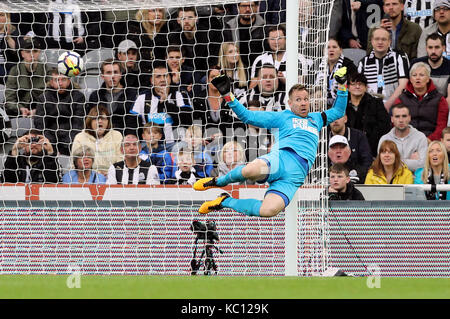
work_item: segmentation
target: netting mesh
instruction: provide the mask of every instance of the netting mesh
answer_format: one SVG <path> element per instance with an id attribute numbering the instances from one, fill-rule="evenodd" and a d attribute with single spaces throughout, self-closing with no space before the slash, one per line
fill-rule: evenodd
<path id="1" fill-rule="evenodd" d="M 212 198 L 184 189 L 200 177 L 224 175 L 233 166 L 244 164 L 270 151 L 274 141 L 274 132 L 245 125 L 235 115 L 210 85 L 211 79 L 223 71 L 233 78 L 233 92 L 244 105 L 252 110 L 277 111 L 288 109 L 286 79 L 294 76 L 311 91 L 311 112 L 323 111 L 326 107 L 325 83 L 316 82 L 316 74 L 323 66 L 332 0 L 300 1 L 299 26 L 288 31 L 295 35 L 291 40 L 298 43 L 299 70 L 288 70 L 286 56 L 286 8 L 281 5 L 270 7 L 268 2 L 246 2 L 203 0 L 194 1 L 80 0 L 30 1 L 10 0 L 0 4 L 0 11 L 9 13 L 6 20 L 12 26 L 4 38 L 12 39 L 0 56 L 5 68 L 0 91 L 5 131 L 2 156 L 2 200 L 80 200 L 84 201 L 112 199 L 135 200 L 155 198 L 166 203 L 165 207 L 122 208 L 115 210 L 107 207 L 88 210 L 78 207 L 43 209 L 28 208 L 18 214 L 8 207 L 3 211 L 6 224 L 3 272 L 65 272 L 69 261 L 84 264 L 86 273 L 157 273 L 180 274 L 188 269 L 187 256 L 191 254 L 192 234 L 176 239 L 177 231 L 187 232 L 188 221 L 199 217 L 193 214 L 198 207 L 193 204 L 186 210 L 174 208 L 173 199 L 204 200 Z M 227 253 L 219 258 L 223 274 L 279 275 L 284 273 L 284 214 L 268 221 L 244 218 L 224 212 L 201 220 L 219 219 Z M 299 273 L 310 276 L 320 273 L 328 266 L 327 198 L 315 196 L 295 204 L 303 217 L 297 221 L 301 230 L 297 233 Z M 325 134 L 322 130 L 317 158 L 304 184 L 322 194 L 327 181 Z M 83 67 L 82 74 L 72 78 L 60 76 L 71 65 L 61 65 L 59 58 L 66 50 L 79 54 Z M 128 169 L 127 152 L 139 155 L 140 167 Z M 126 139 L 131 132 L 141 141 L 140 145 Z M 240 194 L 240 185 L 232 185 L 229 189 L 233 195 Z M 36 184 L 53 184 L 57 187 L 41 187 Z M 257 187 L 260 200 L 265 190 Z M 160 185 L 155 188 L 142 185 Z"/>

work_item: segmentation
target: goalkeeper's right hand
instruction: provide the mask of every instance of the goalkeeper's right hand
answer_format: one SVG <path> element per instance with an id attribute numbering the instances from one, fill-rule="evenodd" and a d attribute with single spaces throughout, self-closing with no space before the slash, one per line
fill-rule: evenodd
<path id="1" fill-rule="evenodd" d="M 224 96 L 228 95 L 231 91 L 231 82 L 230 78 L 226 75 L 219 75 L 212 80 L 211 83 L 215 86 L 222 96 Z"/>

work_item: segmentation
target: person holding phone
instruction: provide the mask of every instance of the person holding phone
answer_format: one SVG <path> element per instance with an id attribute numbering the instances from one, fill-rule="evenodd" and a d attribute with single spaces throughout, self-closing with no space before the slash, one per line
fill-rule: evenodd
<path id="1" fill-rule="evenodd" d="M 12 149 L 8 155 L 4 165 L 4 182 L 11 183 L 58 183 L 60 180 L 60 172 L 54 148 L 48 139 L 43 135 L 41 131 L 32 128 L 28 133 L 18 138 Z"/>
<path id="2" fill-rule="evenodd" d="M 391 48 L 402 53 L 406 54 L 409 60 L 415 59 L 417 56 L 417 49 L 422 30 L 419 25 L 406 19 L 403 14 L 405 5 L 403 0 L 383 0 L 383 8 L 384 14 L 380 22 L 379 26 L 389 31 L 392 39 L 391 44 Z M 369 38 L 370 40 L 376 27 L 369 29 Z M 367 51 L 369 54 L 373 48 L 369 40 Z"/>

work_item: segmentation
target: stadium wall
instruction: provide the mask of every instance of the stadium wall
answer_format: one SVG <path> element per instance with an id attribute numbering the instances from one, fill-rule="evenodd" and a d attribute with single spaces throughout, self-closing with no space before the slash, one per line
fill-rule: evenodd
<path id="1" fill-rule="evenodd" d="M 229 276 L 242 275 L 267 276 L 282 276 L 284 272 L 284 213 L 270 219 L 244 217 L 230 211 L 215 212 L 201 217 L 197 212 L 199 201 L 78 201 L 69 199 L 65 201 L 3 201 L 0 218 L 1 232 L 0 243 L 0 274 L 66 274 L 77 265 L 83 274 L 152 275 L 189 275 L 195 236 L 189 228 L 193 220 L 215 220 L 220 241 L 217 245 L 224 253 L 214 255 L 219 268 L 219 275 Z M 450 222 L 448 215 L 450 204 L 446 202 L 367 201 L 363 202 L 331 202 L 328 220 L 330 227 L 330 265 L 356 275 L 371 275 L 373 269 L 378 269 L 381 276 L 450 277 Z M 314 247 L 306 239 L 299 242 L 299 275 L 307 273 L 308 263 Z M 306 217 L 299 211 L 300 233 Z M 205 245 L 199 244 L 200 251 Z"/>

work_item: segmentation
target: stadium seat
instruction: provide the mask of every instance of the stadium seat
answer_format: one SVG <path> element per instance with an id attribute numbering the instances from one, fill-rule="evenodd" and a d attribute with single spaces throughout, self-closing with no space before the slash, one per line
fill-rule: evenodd
<path id="1" fill-rule="evenodd" d="M 11 130 L 12 128 L 11 135 L 13 137 L 19 137 L 23 135 L 28 132 L 32 127 L 33 129 L 33 119 L 28 117 L 29 118 L 18 117 L 16 118 L 12 118 L 11 121 Z"/>
<path id="2" fill-rule="evenodd" d="M 344 56 L 352 60 L 355 64 L 357 66 L 360 60 L 367 55 L 366 51 L 361 49 L 347 48 L 342 50 L 344 51 L 343 52 Z"/>
<path id="3" fill-rule="evenodd" d="M 83 94 L 85 95 L 86 99 L 87 100 L 88 100 L 91 93 L 101 87 L 103 83 L 103 81 L 99 76 L 98 74 L 86 74 L 86 75 L 79 77 L 76 78 L 76 80 L 81 89 L 80 89 Z"/>
<path id="4" fill-rule="evenodd" d="M 84 69 L 87 74 L 100 74 L 100 68 L 103 61 L 110 58 L 114 58 L 115 54 L 113 49 L 97 49 L 99 50 L 95 50 L 87 52 L 85 56 L 83 57 L 84 61 Z"/>
<path id="5" fill-rule="evenodd" d="M 38 60 L 46 64 L 48 68 L 58 67 L 57 66 L 57 64 L 59 56 L 66 50 L 62 49 L 45 49 L 47 50 L 42 50 Z"/>

